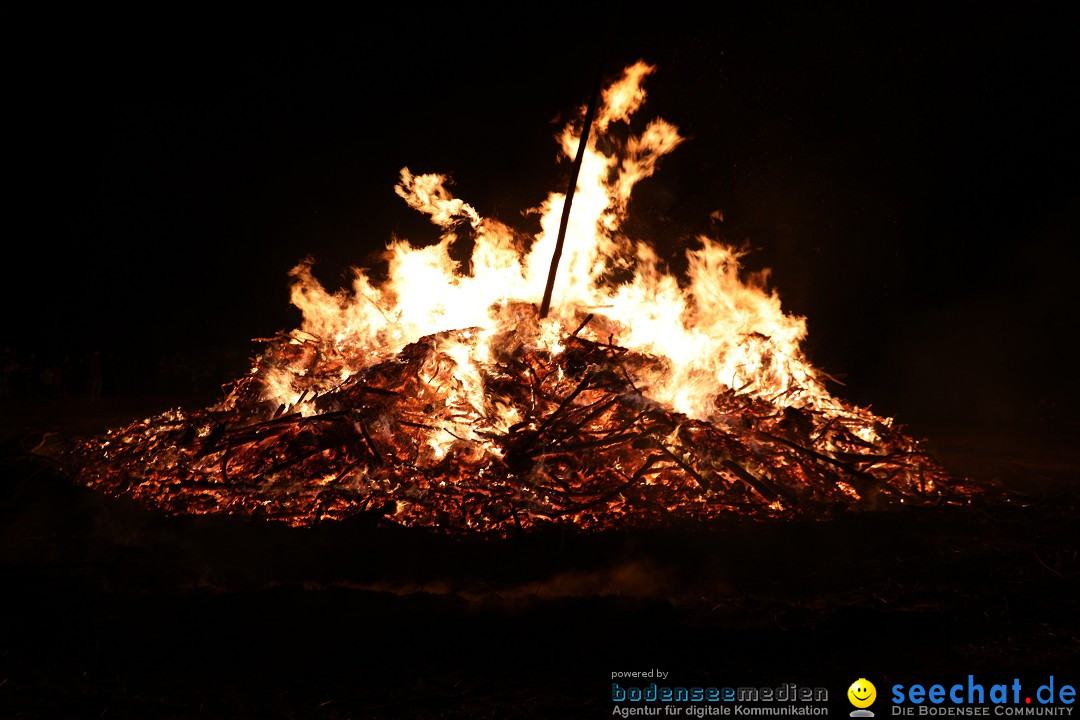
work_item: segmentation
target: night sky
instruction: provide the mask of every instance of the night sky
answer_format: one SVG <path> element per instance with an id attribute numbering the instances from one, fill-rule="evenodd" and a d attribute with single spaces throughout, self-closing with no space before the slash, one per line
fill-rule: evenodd
<path id="1" fill-rule="evenodd" d="M 786 310 L 808 317 L 811 360 L 848 383 L 837 394 L 907 421 L 1044 426 L 1071 422 L 1076 392 L 1069 334 L 1075 334 L 1078 199 L 1077 18 L 1066 6 L 1035 2 L 1000 11 L 974 2 L 922 8 L 851 3 L 828 10 L 744 10 L 736 6 L 704 16 L 660 6 L 673 17 L 577 10 L 557 19 L 549 6 L 509 11 L 410 11 L 364 17 L 85 16 L 11 22 L 6 109 L 10 218 L 5 251 L 6 346 L 47 356 L 101 350 L 138 357 L 257 350 L 248 340 L 297 326 L 300 316 L 288 303 L 288 269 L 308 255 L 329 287 L 347 278 L 349 265 L 369 266 L 394 234 L 428 243 L 437 232 L 392 192 L 400 169 L 451 174 L 455 193 L 487 215 L 525 230 L 532 227 L 520 212 L 565 186 L 570 163 L 558 160 L 554 134 L 592 92 L 599 62 L 611 77 L 637 58 L 657 65 L 639 121 L 662 116 L 689 138 L 638 191 L 629 229 L 676 263 L 692 237 L 704 233 L 753 248 L 748 267 L 768 267 Z"/>

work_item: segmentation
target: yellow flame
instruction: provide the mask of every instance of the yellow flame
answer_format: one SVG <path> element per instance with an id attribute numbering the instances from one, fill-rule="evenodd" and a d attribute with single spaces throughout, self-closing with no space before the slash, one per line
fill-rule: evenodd
<path id="1" fill-rule="evenodd" d="M 303 312 L 302 332 L 341 352 L 344 378 L 369 364 L 387 359 L 422 337 L 447 330 L 477 328 L 469 343 L 445 342 L 440 349 L 455 363 L 453 400 L 467 419 L 430 443 L 440 458 L 455 437 L 477 437 L 466 425 L 482 418 L 505 429 L 518 418 L 486 397 L 478 366 L 491 362 L 489 344 L 495 333 L 517 327 L 521 342 L 556 353 L 587 312 L 599 318 L 581 331 L 582 337 L 608 342 L 660 358 L 659 370 L 643 381 L 649 398 L 697 419 L 713 419 L 716 393 L 729 388 L 781 404 L 846 412 L 828 393 L 799 348 L 807 329 L 803 318 L 783 313 L 778 296 L 765 288 L 766 275 L 742 276 L 739 251 L 703 236 L 687 253 L 688 272 L 681 280 L 666 271 L 652 246 L 628 239 L 620 232 L 634 185 L 655 172 L 661 159 L 684 141 L 675 125 L 652 119 L 640 134 L 613 136 L 610 131 L 627 124 L 646 99 L 641 82 L 656 68 L 638 61 L 605 91 L 580 171 L 549 318 L 523 324 L 519 307 L 542 299 L 565 196 L 552 192 L 539 206 L 541 231 L 528 242 L 499 222 L 483 218 L 471 205 L 451 195 L 443 175 L 415 175 L 404 167 L 395 191 L 412 207 L 426 214 L 443 232 L 439 242 L 422 248 L 397 239 L 387 247 L 388 279 L 379 283 L 358 269 L 350 290 L 329 294 L 312 275 L 310 260 L 293 268 L 292 302 Z M 266 371 L 267 395 L 273 401 L 294 407 L 310 384 L 300 364 Z M 469 272 L 462 271 L 449 252 L 460 231 L 475 236 Z M 569 123 L 557 138 L 564 156 L 573 158 L 580 140 L 579 123 Z M 614 272 L 629 279 L 612 282 Z"/>

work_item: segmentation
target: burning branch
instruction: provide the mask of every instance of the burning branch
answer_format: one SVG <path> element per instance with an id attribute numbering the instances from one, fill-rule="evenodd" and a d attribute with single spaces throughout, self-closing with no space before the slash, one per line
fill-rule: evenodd
<path id="1" fill-rule="evenodd" d="M 618 370 L 639 374 L 653 359 L 569 335 L 558 355 L 516 348 L 481 370 L 491 397 L 516 408 L 523 418 L 514 426 L 473 439 L 453 436 L 444 455 L 431 448 L 453 423 L 454 405 L 432 397 L 454 392 L 453 368 L 436 360 L 443 338 L 425 338 L 391 361 L 370 367 L 320 398 L 321 412 L 231 424 L 214 411 L 176 412 L 111 433 L 105 441 L 82 446 L 82 480 L 105 490 L 130 493 L 170 512 L 255 513 L 299 526 L 388 508 L 387 519 L 401 524 L 500 533 L 552 523 L 570 523 L 585 528 L 702 521 L 734 514 L 766 516 L 813 512 L 855 503 L 869 487 L 893 499 L 920 502 L 965 502 L 970 491 L 898 434 L 871 450 L 845 439 L 830 419 L 806 410 L 765 413 L 761 403 L 728 391 L 717 397 L 717 407 L 741 407 L 737 422 L 698 422 L 650 402 Z M 269 347 L 261 362 L 274 363 L 295 351 L 291 343 Z M 254 374 L 233 391 L 242 398 L 259 378 Z M 423 369 L 440 365 L 438 378 L 421 380 Z M 849 420 L 872 421 L 872 416 L 852 410 Z M 392 389 L 421 386 L 424 391 L 399 393 Z M 404 419 L 427 416 L 425 424 Z M 836 470 L 854 481 L 848 486 Z"/>
<path id="2" fill-rule="evenodd" d="M 590 132 L 596 110 L 600 89 L 589 100 L 583 121 L 581 134 L 563 206 L 558 233 L 540 309 L 539 315 L 541 319 L 547 318 L 552 296 L 554 283 L 559 263 L 561 259 L 572 203 L 577 186 L 578 178 L 588 142 Z"/>

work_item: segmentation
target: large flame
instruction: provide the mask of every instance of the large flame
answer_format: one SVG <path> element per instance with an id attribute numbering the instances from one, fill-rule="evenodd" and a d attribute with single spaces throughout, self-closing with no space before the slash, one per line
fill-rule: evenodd
<path id="1" fill-rule="evenodd" d="M 799 347 L 806 334 L 805 319 L 784 313 L 764 274 L 741 274 L 739 251 L 703 236 L 688 251 L 685 277 L 671 275 L 653 248 L 622 233 L 632 189 L 683 141 L 674 125 L 654 119 L 635 135 L 629 121 L 645 100 L 642 82 L 654 68 L 639 61 L 604 91 L 578 178 L 549 316 L 538 317 L 565 199 L 553 192 L 539 205 L 540 232 L 529 239 L 450 194 L 445 177 L 402 170 L 396 192 L 442 230 L 439 242 L 422 248 L 400 239 L 388 246 L 385 280 L 357 269 L 350 289 L 331 294 L 314 278 L 309 260 L 293 269 L 292 301 L 304 314 L 301 328 L 273 339 L 221 404 L 203 411 L 171 411 L 83 444 L 78 452 L 82 482 L 175 512 L 259 514 L 299 525 L 374 513 L 399 524 L 499 532 L 562 521 L 584 528 L 705 520 L 729 513 L 823 512 L 855 503 L 873 507 L 882 496 L 902 502 L 963 502 L 969 492 L 889 420 L 832 397 Z M 573 122 L 557 137 L 566 158 L 576 157 L 581 133 Z M 459 242 L 472 247 L 468 262 L 458 262 Z"/>
<path id="2" fill-rule="evenodd" d="M 683 282 L 666 271 L 653 248 L 620 233 L 634 185 L 653 174 L 661 159 L 684 141 L 675 126 L 655 118 L 638 134 L 626 134 L 630 120 L 647 98 L 642 83 L 655 67 L 638 61 L 605 90 L 581 168 L 555 285 L 551 312 L 527 341 L 551 351 L 591 313 L 595 318 L 581 332 L 583 336 L 662 358 L 661 369 L 641 380 L 649 398 L 697 420 L 714 417 L 716 393 L 729 388 L 786 405 L 841 411 L 799 349 L 806 332 L 805 319 L 783 313 L 778 296 L 765 288 L 765 275 L 740 276 L 740 251 L 702 236 L 688 253 L 688 272 Z M 496 334 L 519 325 L 517 303 L 538 303 L 543 294 L 565 197 L 553 192 L 539 205 L 541 231 L 528 243 L 500 222 L 481 217 L 473 207 L 450 193 L 443 175 L 417 175 L 404 168 L 395 192 L 444 231 L 438 244 L 418 248 L 401 239 L 388 246 L 388 279 L 375 283 L 366 271 L 356 270 L 351 292 L 328 293 L 315 278 L 307 261 L 293 270 L 292 302 L 303 312 L 302 335 L 333 345 L 348 374 L 397 353 L 422 337 L 450 329 L 476 328 L 477 341 L 451 351 L 477 412 L 484 412 L 484 393 L 473 364 L 490 362 L 488 341 Z M 313 413 L 301 400 L 316 391 L 304 366 L 267 370 L 268 400 Z M 462 232 L 474 236 L 468 271 L 451 258 L 450 249 Z M 558 137 L 562 153 L 572 159 L 580 141 L 579 123 L 570 122 Z M 512 414 L 503 418 L 488 417 L 497 425 L 516 422 Z"/>

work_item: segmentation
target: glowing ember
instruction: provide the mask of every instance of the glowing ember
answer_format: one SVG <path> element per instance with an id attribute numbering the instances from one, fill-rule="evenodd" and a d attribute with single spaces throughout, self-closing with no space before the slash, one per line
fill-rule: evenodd
<path id="1" fill-rule="evenodd" d="M 298 525 L 376 511 L 400 524 L 493 531 L 557 521 L 599 528 L 710 519 L 730 512 L 764 514 L 815 512 L 855 503 L 963 501 L 969 492 L 888 420 L 834 398 L 799 348 L 807 330 L 803 318 L 786 315 L 762 276 L 742 277 L 738 251 L 702 236 L 689 252 L 686 278 L 668 275 L 652 248 L 620 233 L 633 187 L 682 141 L 674 125 L 653 119 L 639 135 L 627 135 L 628 121 L 646 99 L 641 83 L 654 69 L 639 61 L 605 90 L 579 176 L 550 315 L 537 317 L 565 198 L 553 192 L 540 206 L 541 232 L 529 241 L 449 194 L 444 177 L 402 171 L 396 192 L 443 230 L 440 243 L 419 249 L 402 240 L 390 245 L 385 283 L 357 270 L 351 291 L 330 294 L 314 279 L 309 262 L 293 269 L 292 301 L 303 313 L 303 327 L 274 339 L 221 405 L 203 411 L 174 411 L 85 444 L 78 451 L 82 481 L 105 490 L 129 494 L 169 511 L 261 514 Z M 460 268 L 449 250 L 464 234 L 474 241 L 470 264 Z M 570 124 L 558 137 L 565 156 L 574 157 L 581 134 Z"/>

